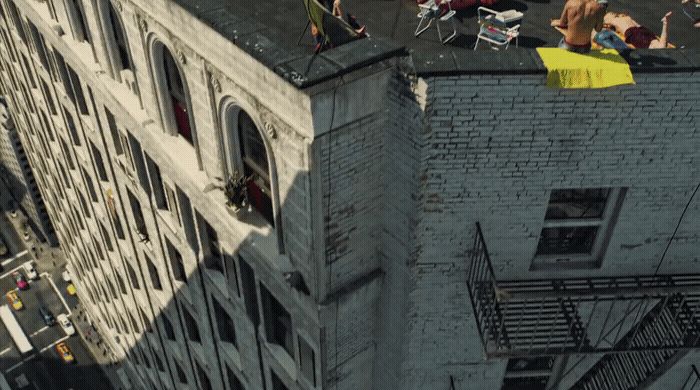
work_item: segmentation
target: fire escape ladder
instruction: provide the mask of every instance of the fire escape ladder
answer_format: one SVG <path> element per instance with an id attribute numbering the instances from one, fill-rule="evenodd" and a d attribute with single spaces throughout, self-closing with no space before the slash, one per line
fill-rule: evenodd
<path id="1" fill-rule="evenodd" d="M 652 383 L 689 350 L 672 348 L 680 348 L 687 344 L 695 344 L 699 335 L 698 330 L 698 322 L 688 302 L 692 300 L 688 296 L 677 294 L 668 298 L 659 300 L 655 306 L 614 345 L 613 350 L 622 352 L 606 354 L 585 374 L 572 386 L 571 390 L 629 390 L 643 388 Z M 666 348 L 649 349 L 651 345 Z"/>

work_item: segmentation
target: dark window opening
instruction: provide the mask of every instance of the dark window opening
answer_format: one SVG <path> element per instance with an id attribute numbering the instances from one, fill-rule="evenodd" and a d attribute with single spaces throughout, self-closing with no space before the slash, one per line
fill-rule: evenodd
<path id="1" fill-rule="evenodd" d="M 598 229 L 598 226 L 587 226 L 585 227 L 561 227 L 543 228 L 537 250 L 537 255 L 570 254 L 591 254 Z"/>
<path id="2" fill-rule="evenodd" d="M 602 218 L 608 198 L 611 189 L 566 189 L 564 190 L 552 190 L 545 218 L 546 220 L 567 219 L 592 218 Z"/>
<path id="3" fill-rule="evenodd" d="M 289 390 L 287 386 L 285 386 L 281 379 L 273 372 L 275 371 L 271 371 L 272 386 L 272 390 Z"/>
<path id="4" fill-rule="evenodd" d="M 175 342 L 176 338 L 174 330 L 172 323 L 165 313 L 161 316 L 163 324 L 164 332 L 167 339 Z"/>
<path id="5" fill-rule="evenodd" d="M 186 309 L 184 309 L 183 312 L 186 327 L 189 340 L 196 342 L 201 342 L 201 337 L 198 328 L 197 322 L 190 312 Z"/>
<path id="6" fill-rule="evenodd" d="M 80 41 L 86 41 L 87 43 L 91 43 L 91 39 L 90 34 L 88 27 L 87 20 L 85 17 L 84 11 L 81 0 L 69 0 L 72 6 L 75 13 L 77 26 L 76 27 L 76 39 Z"/>
<path id="7" fill-rule="evenodd" d="M 209 378 L 206 373 L 199 364 L 200 363 L 195 362 L 196 368 L 198 373 L 198 377 L 200 381 L 201 387 L 202 390 L 212 390 L 212 386 Z"/>
<path id="8" fill-rule="evenodd" d="M 220 340 L 226 342 L 233 344 L 236 348 L 238 347 L 237 342 L 235 329 L 233 321 L 222 305 L 218 302 L 216 298 L 212 297 L 212 300 L 214 309 L 216 324 Z"/>
<path id="9" fill-rule="evenodd" d="M 243 296 L 247 314 L 249 318 L 256 328 L 260 325 L 260 317 L 258 309 L 258 305 L 256 289 L 255 275 L 254 271 L 247 261 L 240 256 L 239 257 L 239 261 L 241 273 L 241 277 L 243 292 Z"/>
<path id="10" fill-rule="evenodd" d="M 152 285 L 154 289 L 158 290 L 162 290 L 162 285 L 158 270 L 156 266 L 151 259 L 147 256 L 144 257 L 146 257 L 147 265 Z"/>
<path id="11" fill-rule="evenodd" d="M 167 49 L 163 48 L 163 63 L 167 87 L 167 100 L 166 105 L 171 105 L 173 118 L 177 129 L 177 133 L 187 140 L 189 143 L 193 143 L 191 127 L 192 119 L 188 111 L 186 96 L 183 79 L 180 70 L 171 54 Z"/>
<path id="12" fill-rule="evenodd" d="M 255 124 L 252 119 L 248 114 L 241 110 L 239 111 L 238 126 L 241 158 L 243 162 L 244 176 L 251 179 L 247 181 L 247 191 L 250 204 L 274 227 L 274 221 L 268 158 L 263 139 Z"/>
<path id="13" fill-rule="evenodd" d="M 126 262 L 127 267 L 127 271 L 129 275 L 129 280 L 130 278 L 132 286 L 135 290 L 140 288 L 138 280 L 137 275 L 134 269 L 131 265 L 130 263 Z"/>
<path id="14" fill-rule="evenodd" d="M 179 363 L 175 362 L 176 371 L 177 373 L 178 379 L 180 383 L 186 384 L 188 383 L 186 374 Z"/>
<path id="15" fill-rule="evenodd" d="M 131 63 L 125 34 L 120 20 L 111 2 L 108 2 L 108 8 L 109 16 L 112 28 L 112 32 L 116 43 L 119 60 L 118 64 L 120 65 L 122 70 L 131 69 Z"/>
<path id="16" fill-rule="evenodd" d="M 314 350 L 311 347 L 305 340 L 298 336 L 300 364 L 300 371 L 309 382 L 315 387 L 316 385 L 315 359 L 316 359 Z"/>
<path id="17" fill-rule="evenodd" d="M 293 339 L 293 333 L 291 317 L 289 313 L 269 291 L 261 283 L 260 287 L 264 313 L 266 336 L 267 342 L 279 345 L 283 347 L 288 352 L 290 356 L 294 356 Z"/>
<path id="18" fill-rule="evenodd" d="M 226 367 L 226 371 L 230 390 L 245 390 L 245 389 L 236 374 L 227 366 Z"/>
<path id="19" fill-rule="evenodd" d="M 181 282 L 187 282 L 187 275 L 185 270 L 184 263 L 182 256 L 178 250 L 174 247 L 170 241 L 166 239 L 166 245 L 170 261 L 174 279 Z"/>
<path id="20" fill-rule="evenodd" d="M 140 203 L 132 193 L 128 191 L 128 195 L 132 212 L 135 222 L 135 227 L 136 231 L 139 236 L 141 242 L 149 242 L 149 237 L 141 207 Z"/>

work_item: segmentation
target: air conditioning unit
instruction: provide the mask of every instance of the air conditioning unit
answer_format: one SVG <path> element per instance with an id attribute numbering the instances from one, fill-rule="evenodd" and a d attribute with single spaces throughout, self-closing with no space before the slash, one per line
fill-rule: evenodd
<path id="1" fill-rule="evenodd" d="M 137 86 L 134 73 L 130 70 L 126 69 L 121 71 L 120 74 L 122 80 L 126 85 L 127 87 L 132 93 L 137 94 L 138 92 Z"/>

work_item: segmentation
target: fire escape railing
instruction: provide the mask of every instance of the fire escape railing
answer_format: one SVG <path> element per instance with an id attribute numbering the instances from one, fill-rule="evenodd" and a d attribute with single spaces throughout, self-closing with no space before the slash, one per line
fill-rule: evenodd
<path id="1" fill-rule="evenodd" d="M 514 281 L 500 281 L 496 279 L 481 228 L 477 222 L 471 261 L 467 268 L 467 284 L 477 326 L 487 358 L 542 356 L 599 353 L 607 354 L 640 351 L 676 351 L 697 348 L 700 342 L 700 274 L 609 277 Z"/>

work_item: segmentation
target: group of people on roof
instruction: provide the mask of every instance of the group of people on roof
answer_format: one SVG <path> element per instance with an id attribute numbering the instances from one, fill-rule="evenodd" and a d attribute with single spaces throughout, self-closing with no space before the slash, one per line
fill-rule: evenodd
<path id="1" fill-rule="evenodd" d="M 625 13 L 608 11 L 608 0 L 568 0 L 565 5 L 560 18 L 552 20 L 551 25 L 558 29 L 564 35 L 559 44 L 560 48 L 579 53 L 586 53 L 590 51 L 593 41 L 604 47 L 617 48 L 648 48 L 653 49 L 674 47 L 668 42 L 668 25 L 672 12 L 667 12 L 661 19 L 662 25 L 661 34 L 657 36 L 652 30 L 640 24 L 629 15 Z M 683 0 L 684 13 L 693 20 L 695 27 L 700 27 L 700 0 Z M 695 12 L 695 17 L 691 14 Z"/>

